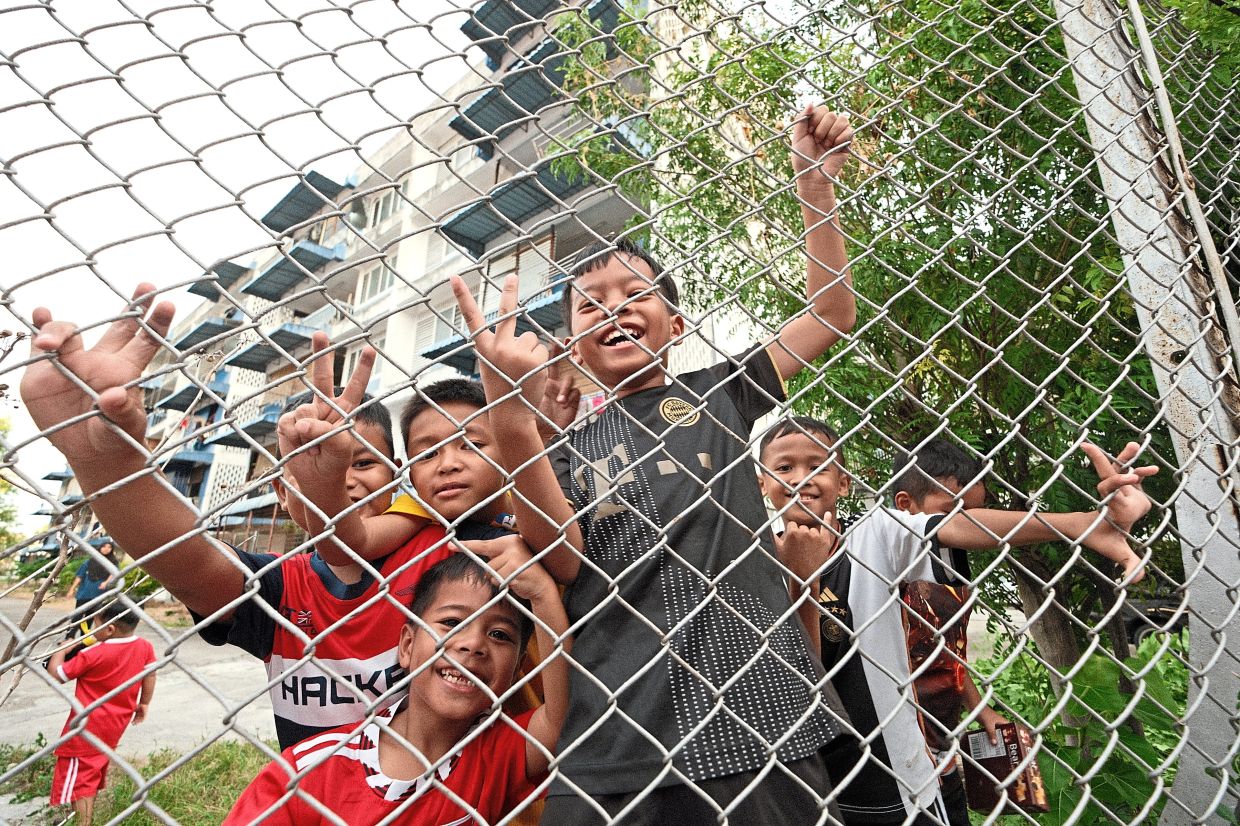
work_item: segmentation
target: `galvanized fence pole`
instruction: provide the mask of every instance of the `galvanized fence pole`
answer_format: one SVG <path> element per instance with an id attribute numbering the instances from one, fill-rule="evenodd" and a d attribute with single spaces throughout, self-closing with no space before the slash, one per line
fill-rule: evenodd
<path id="1" fill-rule="evenodd" d="M 1235 805 L 1234 772 L 1237 697 L 1240 692 L 1240 619 L 1235 588 L 1240 582 L 1240 523 L 1235 485 L 1238 393 L 1215 303 L 1219 299 L 1200 263 L 1199 247 L 1212 241 L 1198 236 L 1184 212 L 1184 194 L 1165 159 L 1161 125 L 1155 120 L 1153 96 L 1140 70 L 1140 53 L 1127 38 L 1121 10 L 1106 0 L 1087 0 L 1081 3 L 1055 2 L 1055 6 L 1117 238 L 1160 395 L 1160 406 L 1174 443 L 1182 488 L 1174 503 L 1190 608 L 1190 678 L 1184 737 L 1178 772 L 1162 821 L 1166 824 L 1224 822 L 1218 809 Z"/>

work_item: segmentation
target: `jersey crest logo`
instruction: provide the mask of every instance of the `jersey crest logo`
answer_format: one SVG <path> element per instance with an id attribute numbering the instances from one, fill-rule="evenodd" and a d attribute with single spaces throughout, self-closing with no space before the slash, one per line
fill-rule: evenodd
<path id="1" fill-rule="evenodd" d="M 823 642 L 838 643 L 845 639 L 849 613 L 846 603 L 837 596 L 826 584 L 822 583 L 818 599 L 819 607 L 825 613 L 820 622 L 820 630 Z"/>
<path id="2" fill-rule="evenodd" d="M 307 634 L 312 636 L 316 634 L 312 616 L 312 611 L 308 609 L 297 609 L 285 606 L 282 610 L 287 619 L 293 623 L 298 628 Z"/>
<path id="3" fill-rule="evenodd" d="M 660 402 L 659 411 L 664 420 L 674 426 L 690 426 L 698 422 L 701 415 L 699 410 L 693 405 L 686 401 L 676 397 L 670 397 Z"/>

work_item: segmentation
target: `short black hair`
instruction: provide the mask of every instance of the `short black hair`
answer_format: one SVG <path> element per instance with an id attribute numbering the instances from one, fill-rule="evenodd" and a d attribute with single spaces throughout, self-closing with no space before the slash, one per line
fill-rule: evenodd
<path id="1" fill-rule="evenodd" d="M 479 410 L 486 408 L 487 400 L 483 386 L 479 382 L 463 378 L 448 378 L 415 389 L 414 394 L 405 404 L 400 417 L 401 430 L 406 446 L 411 442 L 410 429 L 412 422 L 419 414 L 432 407 L 439 407 L 448 403 L 463 402 Z"/>
<path id="2" fill-rule="evenodd" d="M 911 450 L 900 451 L 893 462 L 890 492 L 893 497 L 900 492 L 906 492 L 915 502 L 920 502 L 929 494 L 942 489 L 941 483 L 951 480 L 962 486 L 980 477 L 983 470 L 983 462 L 949 439 L 935 438 L 923 443 Z"/>
<path id="3" fill-rule="evenodd" d="M 627 237 L 622 237 L 612 241 L 596 241 L 577 253 L 564 281 L 565 287 L 561 302 L 562 321 L 571 328 L 573 292 L 572 284 L 581 277 L 605 266 L 612 260 L 620 256 L 643 261 L 651 270 L 654 285 L 660 290 L 675 312 L 679 312 L 679 291 L 675 280 L 647 250 Z"/>
<path id="4" fill-rule="evenodd" d="M 826 447 L 835 448 L 840 438 L 836 430 L 826 423 L 814 417 L 794 415 L 782 419 L 769 429 L 760 442 L 759 457 L 764 456 L 769 446 L 775 439 L 790 435 L 801 434 L 818 438 Z M 842 450 L 837 450 L 836 461 L 841 468 L 846 467 Z"/>
<path id="5" fill-rule="evenodd" d="M 382 432 L 388 460 L 395 459 L 391 412 L 371 394 L 364 394 L 359 405 L 351 414 L 352 420 L 357 423 L 370 423 L 377 426 Z M 281 411 L 281 416 L 315 400 L 315 391 L 307 390 L 289 398 Z M 338 387 L 333 390 L 338 395 L 343 392 L 343 388 Z M 278 455 L 277 445 L 277 458 L 283 458 Z"/>
<path id="6" fill-rule="evenodd" d="M 441 585 L 452 582 L 467 581 L 488 588 L 493 598 L 502 592 L 494 577 L 466 553 L 454 553 L 430 568 L 419 578 L 409 610 L 420 618 L 433 602 Z M 524 651 L 534 630 L 534 624 L 528 613 L 530 603 L 510 592 L 508 597 L 526 610 L 516 610 L 521 650 Z"/>
<path id="7" fill-rule="evenodd" d="M 130 632 L 136 629 L 140 619 L 125 605 L 118 601 L 113 601 L 103 608 L 98 615 L 99 625 L 114 624 Z"/>

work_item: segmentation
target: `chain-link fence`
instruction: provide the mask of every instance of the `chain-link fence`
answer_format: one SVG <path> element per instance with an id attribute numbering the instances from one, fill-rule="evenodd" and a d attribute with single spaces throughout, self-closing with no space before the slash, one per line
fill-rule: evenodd
<path id="1" fill-rule="evenodd" d="M 798 2 L 526 0 L 324 3 L 39 3 L 0 9 L 0 247 L 7 251 L 2 389 L 14 404 L 4 457 L 7 481 L 40 501 L 49 521 L 7 547 L 1 704 L 9 736 L 1 784 L 42 794 L 69 805 L 92 782 L 63 774 L 101 751 L 114 765 L 95 817 L 173 822 L 270 822 L 538 822 L 543 822 L 950 823 L 978 822 L 1227 823 L 1237 818 L 1238 554 L 1236 289 L 1240 8 L 1228 2 Z M 118 742 L 102 720 L 128 719 L 148 674 L 193 684 L 200 701 L 149 705 L 148 720 L 208 716 L 209 728 L 156 758 Z M 137 609 L 155 657 L 83 694 L 127 637 L 91 623 L 113 600 Z M 490 562 L 525 603 L 490 594 L 466 570 L 419 591 L 424 572 L 451 554 Z M 238 683 L 201 659 L 207 641 L 255 676 Z M 57 723 L 30 739 L 21 717 L 52 703 Z M 520 560 L 514 529 L 560 588 Z M 536 629 L 530 651 L 516 654 L 527 621 Z"/>

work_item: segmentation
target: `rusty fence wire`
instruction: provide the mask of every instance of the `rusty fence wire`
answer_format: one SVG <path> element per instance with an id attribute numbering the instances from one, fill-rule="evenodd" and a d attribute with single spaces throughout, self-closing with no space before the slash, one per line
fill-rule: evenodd
<path id="1" fill-rule="evenodd" d="M 748 823 L 744 801 L 774 775 L 810 796 L 808 822 L 950 822 L 938 802 L 963 776 L 976 823 L 1235 823 L 1238 811 L 1240 522 L 1236 296 L 1240 256 L 1240 8 L 1225 0 L 882 2 L 566 0 L 155 3 L 131 1 L 0 5 L 0 249 L 5 250 L 0 367 L 7 511 L 0 705 L 10 755 L 0 785 L 51 769 L 51 756 L 93 714 L 45 666 L 113 599 L 138 610 L 162 680 L 192 685 L 208 724 L 155 770 L 147 755 L 89 738 L 113 760 L 112 782 L 130 784 L 106 817 L 186 822 L 159 790 L 231 741 L 262 764 L 299 732 L 373 724 L 433 663 L 398 666 L 394 647 L 421 562 L 475 538 L 537 523 L 568 541 L 581 569 L 563 591 L 571 637 L 526 660 L 514 686 L 489 693 L 487 719 L 502 728 L 546 694 L 547 662 L 569 663 L 569 714 L 544 788 L 615 823 L 672 787 L 753 771 L 736 800 L 700 795 L 717 822 Z M 449 283 L 457 274 L 489 322 L 536 334 L 548 351 L 572 411 L 541 409 L 546 447 L 519 470 L 552 456 L 571 509 L 563 520 L 505 472 L 494 444 L 461 459 L 491 488 L 465 512 L 442 513 L 426 475 L 481 418 L 453 414 L 454 430 L 431 439 L 400 416 L 435 381 L 486 374 L 490 367 Z M 334 420 L 373 450 L 376 481 L 337 515 L 298 490 L 276 429 L 291 400 L 325 402 L 311 350 L 319 332 L 329 339 L 338 384 L 378 353 L 366 390 L 395 417 L 390 447 L 350 411 Z M 155 341 L 151 354 L 108 360 L 147 421 L 103 425 L 104 385 L 31 343 L 38 306 L 79 326 L 88 347 L 120 318 L 125 340 Z M 346 518 L 401 493 L 421 501 L 447 530 L 408 560 L 362 561 L 333 536 Z M 801 210 L 805 158 L 789 147 L 808 105 L 848 115 L 854 132 L 828 208 Z M 679 284 L 676 298 L 649 284 L 614 300 L 571 274 L 584 249 L 630 241 Z M 486 812 L 458 796 L 446 755 L 374 822 L 413 822 L 437 794 L 477 822 L 538 822 L 536 796 Z M 840 341 L 782 381 L 755 347 L 817 317 Z M 298 763 L 283 806 L 306 805 L 326 822 L 363 822 L 310 785 L 311 770 Z M 856 302 L 855 322 L 841 326 L 806 294 L 807 262 Z M 215 678 L 198 657 L 201 633 L 248 663 L 253 682 Z M 781 769 L 834 738 L 831 787 L 808 785 Z M 632 397 L 607 360 L 667 361 L 667 376 Z M 1112 467 L 1082 454 L 1093 443 L 1128 469 L 1155 466 L 1142 489 L 1098 487 Z M 71 617 L 59 594 L 94 561 L 108 581 Z M 177 309 L 169 329 L 130 301 L 143 281 Z M 815 240 L 837 222 L 847 256 L 848 282 Z M 1105 534 L 1141 559 L 1127 575 L 1099 552 Z M 510 405 L 543 376 L 527 370 L 489 403 Z M 1000 718 L 1018 725 L 998 747 L 969 734 Z M 333 546 L 347 558 L 339 578 L 305 561 Z M 91 420 L 97 441 L 64 456 L 66 434 Z M 245 787 L 203 789 L 222 817 Z M 109 476 L 108 450 L 142 455 L 137 467 Z M 965 557 L 928 538 L 937 526 L 972 548 Z M 39 740 L 26 736 L 29 708 L 49 718 Z M 318 595 L 293 599 L 294 567 Z M 628 808 L 603 809 L 611 792 L 635 795 Z M 651 272 L 626 253 L 621 279 Z M 994 768 L 1007 747 L 1022 749 L 1016 767 Z M 189 520 L 170 536 L 165 503 Z M 157 692 L 150 717 L 178 718 Z M 519 308 L 502 307 L 504 284 L 516 284 Z M 320 603 L 346 595 L 339 622 Z M 350 577 L 372 585 L 351 603 Z"/>

